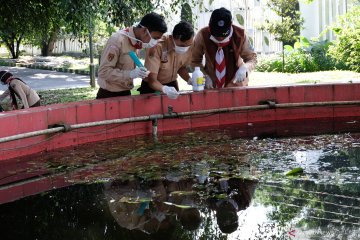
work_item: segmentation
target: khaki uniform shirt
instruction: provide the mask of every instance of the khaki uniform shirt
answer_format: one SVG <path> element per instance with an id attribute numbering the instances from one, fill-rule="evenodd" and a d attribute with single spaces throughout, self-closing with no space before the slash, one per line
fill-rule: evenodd
<path id="1" fill-rule="evenodd" d="M 134 69 L 135 65 L 129 54 L 130 51 L 136 51 L 136 49 L 132 44 L 131 46 L 130 40 L 133 44 L 137 43 L 133 40 L 128 38 L 127 35 L 135 38 L 132 26 L 127 33 L 125 30 L 119 30 L 110 37 L 103 51 L 101 56 L 101 60 L 98 73 L 98 85 L 102 88 L 111 92 L 117 92 L 130 90 L 134 87 L 133 83 L 133 79 L 130 78 L 130 71 Z"/>
<path id="2" fill-rule="evenodd" d="M 175 46 L 172 37 L 169 35 L 164 35 L 155 48 L 147 49 L 145 61 L 145 67 L 151 72 L 157 75 L 157 79 L 160 83 L 165 84 L 177 80 L 177 73 L 180 68 L 191 64 L 191 60 L 192 50 L 190 46 L 189 50 L 185 53 L 181 54 L 175 52 Z"/>
<path id="3" fill-rule="evenodd" d="M 194 67 L 198 66 L 202 68 L 207 75 L 215 82 L 216 77 L 214 59 L 211 59 L 206 49 L 205 40 L 201 31 L 205 31 L 207 29 L 201 29 L 196 35 L 194 41 L 192 59 L 192 66 Z M 247 36 L 245 35 L 244 43 L 241 50 L 240 55 L 236 64 L 238 68 L 243 64 L 245 64 L 247 68 L 249 73 L 254 70 L 257 62 L 257 56 Z M 248 78 L 246 78 L 244 82 L 238 85 L 240 86 L 247 86 Z M 203 57 L 205 54 L 205 68 L 203 65 Z M 234 85 L 235 84 L 230 84 L 227 86 Z M 212 40 L 207 39 L 208 42 Z M 233 36 L 234 38 L 234 33 Z"/>
<path id="4" fill-rule="evenodd" d="M 13 79 L 12 81 L 11 79 L 10 85 L 18 95 L 20 98 L 25 109 L 29 108 L 30 107 L 39 101 L 40 99 L 39 95 L 37 94 L 35 90 L 31 89 L 28 85 L 17 79 Z M 10 95 L 10 91 L 8 88 L 0 97 L 0 101 L 1 101 L 6 97 Z"/>

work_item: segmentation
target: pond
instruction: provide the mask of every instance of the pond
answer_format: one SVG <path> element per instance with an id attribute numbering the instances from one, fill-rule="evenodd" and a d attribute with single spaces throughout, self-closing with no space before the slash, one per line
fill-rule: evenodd
<path id="1" fill-rule="evenodd" d="M 12 189 L 25 184 L 34 189 L 23 188 L 23 196 L 14 201 L 4 201 L 0 206 L 0 223 L 1 239 L 179 239 L 360 239 L 360 134 L 350 134 L 265 138 L 255 136 L 244 138 L 241 129 L 236 130 L 232 128 L 189 132 L 154 139 L 150 137 L 138 137 L 101 142 L 20 159 L 12 166 L 9 162 L 0 164 L 1 178 L 1 189 Z M 63 187 L 38 191 L 36 195 L 26 194 L 39 186 L 28 184 L 40 180 L 51 179 L 52 183 L 62 181 Z"/>

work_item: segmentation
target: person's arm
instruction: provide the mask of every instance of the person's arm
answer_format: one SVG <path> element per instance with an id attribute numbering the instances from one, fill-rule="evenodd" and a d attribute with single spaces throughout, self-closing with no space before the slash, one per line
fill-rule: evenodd
<path id="1" fill-rule="evenodd" d="M 121 38 L 116 35 L 111 37 L 105 47 L 103 51 L 101 56 L 101 60 L 98 73 L 99 78 L 106 82 L 123 82 L 125 86 L 132 84 L 132 79 L 130 75 L 131 70 L 117 68 L 117 63 L 122 55 L 123 54 Z"/>
<path id="2" fill-rule="evenodd" d="M 160 83 L 157 79 L 157 74 L 151 73 L 150 73 L 148 77 L 144 80 L 148 82 L 150 88 L 151 88 L 156 91 L 160 91 L 161 93 L 163 85 L 163 84 Z"/>
<path id="3" fill-rule="evenodd" d="M 145 64 L 144 62 L 145 67 L 150 73 L 147 78 L 144 79 L 144 81 L 148 82 L 150 88 L 151 88 L 156 91 L 160 91 L 161 93 L 163 85 L 162 85 L 157 79 L 160 68 L 161 62 L 161 58 L 160 58 L 162 51 L 161 47 L 157 46 L 156 48 L 148 49 L 146 51 Z"/>
<path id="4" fill-rule="evenodd" d="M 175 99 L 177 98 L 179 94 L 175 88 L 161 84 L 157 79 L 157 74 L 153 73 L 150 73 L 148 77 L 144 80 L 147 81 L 150 87 L 156 91 L 159 91 L 164 93 L 171 99 Z"/>
<path id="5" fill-rule="evenodd" d="M 192 82 L 189 83 L 189 81 L 191 78 L 189 73 L 186 67 L 187 66 L 182 66 L 178 71 L 179 76 L 183 79 L 189 84 Z"/>
<path id="6" fill-rule="evenodd" d="M 202 34 L 202 31 L 199 31 L 195 36 L 192 48 L 192 55 L 191 66 L 194 67 L 201 67 L 202 70 L 204 66 L 202 62 L 203 62 L 204 48 L 204 42 Z"/>
<path id="7" fill-rule="evenodd" d="M 254 50 L 253 46 L 252 46 L 248 37 L 246 36 L 245 35 L 245 39 L 241 52 L 241 57 L 245 63 L 248 73 L 252 72 L 255 68 L 257 61 L 257 55 Z"/>
<path id="8" fill-rule="evenodd" d="M 27 98 L 22 85 L 26 85 L 20 81 L 15 80 L 11 80 L 13 81 L 10 84 L 11 86 L 14 90 L 19 96 L 23 104 L 24 108 L 25 109 L 29 108 L 29 106 Z"/>

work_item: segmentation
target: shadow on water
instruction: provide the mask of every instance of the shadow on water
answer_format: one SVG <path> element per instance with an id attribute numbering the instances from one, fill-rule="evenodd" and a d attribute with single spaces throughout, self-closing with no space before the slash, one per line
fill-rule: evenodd
<path id="1" fill-rule="evenodd" d="M 156 144 L 148 138 L 138 138 L 97 143 L 72 150 L 68 149 L 11 162 L 2 162 L 0 169 L 0 190 L 13 194 L 16 188 L 22 187 L 22 195 L 7 201 L 0 193 L 0 223 L 1 239 L 186 239 L 360 239 L 360 172 L 360 138 L 359 134 L 326 135 L 290 138 L 237 138 L 236 130 L 222 130 L 186 133 L 173 136 L 162 136 Z M 295 168 L 301 168 L 300 172 L 289 176 L 284 174 Z M 46 182 L 52 182 L 47 189 L 43 187 Z"/>

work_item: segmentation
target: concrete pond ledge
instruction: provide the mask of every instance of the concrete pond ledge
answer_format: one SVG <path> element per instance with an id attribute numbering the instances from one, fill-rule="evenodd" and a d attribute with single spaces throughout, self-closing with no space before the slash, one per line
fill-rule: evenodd
<path id="1" fill-rule="evenodd" d="M 156 119 L 158 133 L 162 133 L 199 128 L 216 127 L 235 124 L 249 124 L 289 120 L 346 118 L 360 116 L 360 84 L 334 84 L 306 85 L 271 87 L 257 87 L 235 88 L 182 93 L 176 100 L 169 99 L 166 95 L 156 95 L 152 94 L 85 101 L 63 104 L 57 104 L 22 110 L 0 113 L 0 140 L 10 137 L 60 127 L 63 131 L 28 137 L 4 142 L 0 142 L 0 161 L 36 153 L 92 142 L 115 138 L 128 137 L 152 133 L 154 118 Z M 94 125 L 87 127 L 87 124 L 118 119 L 135 120 L 103 125 Z M 69 129 L 70 125 L 86 125 L 80 129 Z M 300 107 L 302 103 L 319 103 L 317 104 Z M 356 123 L 351 127 L 360 130 L 360 124 Z M 182 113 L 186 113 L 189 117 L 178 117 Z M 193 112 L 202 113 L 201 117 L 192 114 Z M 286 107 L 286 103 L 294 106 Z M 221 110 L 208 114 L 213 110 Z M 333 125 L 335 132 L 337 126 Z M 336 102 L 340 104 L 334 106 Z"/>

